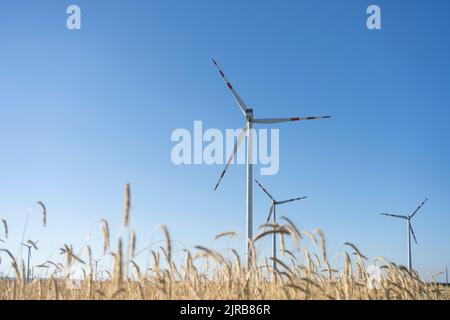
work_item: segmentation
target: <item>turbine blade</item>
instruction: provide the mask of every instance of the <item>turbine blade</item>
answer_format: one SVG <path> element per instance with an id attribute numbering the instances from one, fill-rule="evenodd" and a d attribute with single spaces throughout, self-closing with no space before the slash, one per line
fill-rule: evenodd
<path id="1" fill-rule="evenodd" d="M 38 249 L 37 245 L 38 241 L 34 242 L 32 240 L 28 240 L 27 243 L 28 244 L 36 250 L 38 250 Z"/>
<path id="2" fill-rule="evenodd" d="M 257 184 L 262 190 L 271 200 L 276 201 L 270 193 L 255 179 L 255 181 Z"/>
<path id="3" fill-rule="evenodd" d="M 233 87 L 226 77 L 224 73 L 221 69 L 217 62 L 213 59 L 212 60 L 226 84 L 229 89 L 236 100 L 240 108 L 244 115 L 246 115 L 246 113 L 247 107 L 245 103 L 237 93 L 234 89 Z"/>
<path id="4" fill-rule="evenodd" d="M 380 213 L 380 215 L 388 216 L 393 217 L 405 219 L 409 219 L 408 218 L 407 216 L 400 215 L 388 214 L 384 213 Z"/>
<path id="5" fill-rule="evenodd" d="M 420 210 L 423 205 L 427 202 L 428 198 L 426 198 L 418 207 L 412 214 L 410 217 L 411 218 Z"/>
<path id="6" fill-rule="evenodd" d="M 272 204 L 270 208 L 269 213 L 266 224 L 269 223 L 271 217 L 273 212 L 274 206 L 274 204 Z"/>
<path id="7" fill-rule="evenodd" d="M 254 119 L 253 121 L 254 123 L 267 124 L 281 123 L 283 122 L 296 121 L 311 120 L 326 119 L 332 117 L 330 116 L 315 116 L 311 117 L 305 117 L 299 118 L 301 117 L 287 118 L 278 118 L 258 119 Z"/>
<path id="8" fill-rule="evenodd" d="M 29 250 L 31 247 L 31 246 L 25 243 L 21 242 L 20 243 L 20 244 L 28 248 Z"/>
<path id="9" fill-rule="evenodd" d="M 417 240 L 412 227 L 410 224 L 410 230 L 417 245 Z"/>
<path id="10" fill-rule="evenodd" d="M 283 201 L 277 202 L 277 204 L 282 204 L 295 201 L 301 200 L 307 198 L 306 196 L 303 197 L 295 198 Z"/>
<path id="11" fill-rule="evenodd" d="M 236 142 L 235 143 L 234 148 L 232 153 L 229 157 L 225 167 L 221 174 L 219 179 L 214 189 L 215 190 L 217 190 L 218 187 L 227 170 L 229 166 L 233 160 L 239 148 L 239 147 L 243 140 L 246 135 L 246 133 L 248 129 L 247 124 L 239 135 Z"/>

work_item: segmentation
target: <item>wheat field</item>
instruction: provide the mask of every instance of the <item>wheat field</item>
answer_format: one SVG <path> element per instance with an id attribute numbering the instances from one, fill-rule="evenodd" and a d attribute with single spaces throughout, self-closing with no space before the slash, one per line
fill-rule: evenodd
<path id="1" fill-rule="evenodd" d="M 193 299 L 268 299 L 329 299 L 334 300 L 385 299 L 393 300 L 428 299 L 440 300 L 450 298 L 450 291 L 433 281 L 425 282 L 416 271 L 409 272 L 406 268 L 387 261 L 380 257 L 369 260 L 351 243 L 346 243 L 347 252 L 343 252 L 340 265 L 333 265 L 327 254 L 324 234 L 318 228 L 312 232 L 298 229 L 288 218 L 282 217 L 283 224 L 264 224 L 251 245 L 252 249 L 250 268 L 234 249 L 226 253 L 200 246 L 184 251 L 183 263 L 176 263 L 173 254 L 173 243 L 167 226 L 160 227 L 164 237 L 164 246 L 151 252 L 151 266 L 143 270 L 135 260 L 137 235 L 129 226 L 131 199 L 130 188 L 128 184 L 125 189 L 125 203 L 123 225 L 128 230 L 127 235 L 118 238 L 113 251 L 110 242 L 110 232 L 107 220 L 98 221 L 103 233 L 103 254 L 113 256 L 113 266 L 104 272 L 106 276 L 98 279 L 91 248 L 87 246 L 78 254 L 70 244 L 59 248 L 65 262 L 46 261 L 40 266 L 49 270 L 46 277 L 40 277 L 27 281 L 25 261 L 17 261 L 12 252 L 0 248 L 0 268 L 8 264 L 12 274 L 7 278 L 0 279 L 0 300 L 59 300 L 142 299 L 149 300 L 168 299 L 172 300 Z M 259 242 L 275 234 L 279 237 L 281 246 L 277 270 L 272 270 L 270 258 L 257 257 Z M 366 267 L 375 262 L 383 272 L 374 286 Z M 217 235 L 216 239 L 236 236 L 235 232 L 224 232 Z M 46 224 L 47 217 L 45 205 L 41 202 L 43 224 Z M 4 237 L 8 238 L 8 224 L 3 220 Z M 81 270 L 81 275 L 74 280 L 73 269 Z M 28 245 L 38 247 L 29 240 Z M 304 243 L 312 243 L 312 247 Z"/>

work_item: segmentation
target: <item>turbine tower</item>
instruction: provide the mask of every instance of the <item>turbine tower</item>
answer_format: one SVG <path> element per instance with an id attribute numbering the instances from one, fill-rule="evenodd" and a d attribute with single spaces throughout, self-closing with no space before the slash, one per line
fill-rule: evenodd
<path id="1" fill-rule="evenodd" d="M 218 64 L 213 58 L 213 62 L 234 98 L 239 106 L 241 111 L 245 117 L 246 121 L 244 128 L 238 136 L 232 153 L 229 157 L 225 167 L 221 174 L 219 179 L 214 189 L 216 191 L 229 166 L 233 161 L 239 147 L 245 137 L 247 137 L 247 168 L 246 191 L 246 247 L 247 263 L 249 267 L 252 261 L 250 244 L 253 238 L 253 192 L 252 186 L 253 176 L 253 162 L 252 147 L 253 143 L 252 138 L 252 132 L 253 124 L 271 124 L 294 121 L 298 121 L 322 119 L 330 118 L 332 116 L 295 117 L 291 118 L 280 118 L 258 119 L 254 119 L 253 113 L 253 109 L 249 108 L 237 93 L 234 88 L 228 80 Z"/>
<path id="2" fill-rule="evenodd" d="M 445 269 L 445 283 L 448 287 L 448 270 L 446 266 Z"/>
<path id="3" fill-rule="evenodd" d="M 448 278 L 448 269 L 446 266 L 446 285 L 448 286 L 449 285 Z"/>
<path id="4" fill-rule="evenodd" d="M 411 233 L 417 245 L 417 240 L 412 227 L 411 224 L 411 220 L 414 216 L 421 208 L 427 201 L 429 199 L 425 199 L 416 209 L 412 214 L 408 216 L 406 215 L 397 215 L 393 214 L 381 213 L 381 215 L 399 218 L 406 220 L 407 232 L 407 250 L 408 270 L 411 271 L 412 269 L 411 246 Z"/>
<path id="5" fill-rule="evenodd" d="M 273 217 L 272 221 L 275 226 L 277 222 L 276 219 L 276 209 L 277 205 L 285 204 L 286 203 L 301 200 L 307 198 L 306 196 L 282 201 L 277 201 L 255 178 L 255 181 L 265 194 L 271 199 L 272 203 L 271 208 L 270 206 L 269 214 L 267 219 L 266 224 L 269 222 L 271 217 Z M 274 271 L 277 270 L 276 256 L 277 248 L 276 233 L 272 233 L 272 267 Z"/>

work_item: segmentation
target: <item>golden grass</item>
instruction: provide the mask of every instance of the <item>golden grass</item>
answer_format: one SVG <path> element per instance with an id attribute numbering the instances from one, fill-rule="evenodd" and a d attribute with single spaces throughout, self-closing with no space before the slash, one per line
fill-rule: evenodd
<path id="1" fill-rule="evenodd" d="M 150 253 L 153 258 L 150 268 L 143 269 L 134 261 L 136 250 L 136 235 L 134 231 L 129 230 L 128 245 L 124 244 L 121 236 L 117 241 L 117 249 L 110 253 L 115 261 L 111 272 L 105 270 L 107 276 L 98 281 L 91 248 L 87 246 L 87 258 L 75 253 L 71 245 L 65 244 L 59 251 L 66 258 L 64 263 L 47 261 L 38 267 L 54 270 L 48 277 L 26 282 L 24 264 L 17 262 L 10 251 L 1 248 L 0 254 L 8 260 L 14 273 L 12 278 L 0 280 L 0 300 L 33 299 L 68 299 L 72 300 L 87 299 L 267 299 L 391 299 L 399 300 L 410 299 L 450 299 L 450 290 L 433 282 L 426 282 L 420 278 L 417 272 L 409 272 L 406 268 L 376 257 L 371 263 L 352 242 L 345 244 L 349 251 L 341 253 L 343 263 L 333 266 L 326 251 L 325 235 L 318 228 L 313 232 L 301 231 L 287 218 L 283 218 L 286 224 L 276 225 L 270 224 L 264 225 L 261 233 L 255 237 L 255 245 L 264 238 L 275 234 L 280 237 L 281 247 L 277 270 L 270 269 L 270 261 L 266 258 L 258 259 L 254 245 L 250 267 L 241 264 L 241 258 L 234 248 L 227 255 L 203 246 L 196 246 L 194 251 L 185 250 L 185 260 L 177 265 L 174 261 L 172 243 L 168 227 L 160 226 L 164 237 L 164 246 Z M 380 266 L 383 274 L 377 283 L 376 290 L 369 287 L 370 276 L 367 271 L 367 266 L 373 263 Z M 100 225 L 103 235 L 103 248 L 106 255 L 110 249 L 110 239 L 109 226 L 107 220 L 101 220 Z M 129 227 L 131 199 L 130 189 L 128 183 L 125 190 L 125 204 L 124 227 Z M 75 281 L 71 277 L 74 265 L 82 269 L 82 276 Z M 216 239 L 236 236 L 235 232 L 224 232 L 217 235 Z M 46 211 L 43 205 L 44 217 L 46 222 Z M 123 248 L 128 248 L 128 252 L 124 255 Z M 307 241 L 312 244 L 314 248 L 309 248 Z M 319 250 L 319 254 L 314 253 L 315 248 Z"/>

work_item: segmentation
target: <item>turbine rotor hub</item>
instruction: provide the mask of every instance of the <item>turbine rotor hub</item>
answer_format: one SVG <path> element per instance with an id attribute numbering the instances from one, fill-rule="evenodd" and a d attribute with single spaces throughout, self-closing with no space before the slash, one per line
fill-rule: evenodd
<path id="1" fill-rule="evenodd" d="M 253 122 L 253 109 L 247 109 L 246 112 L 246 118 L 248 122 Z"/>

